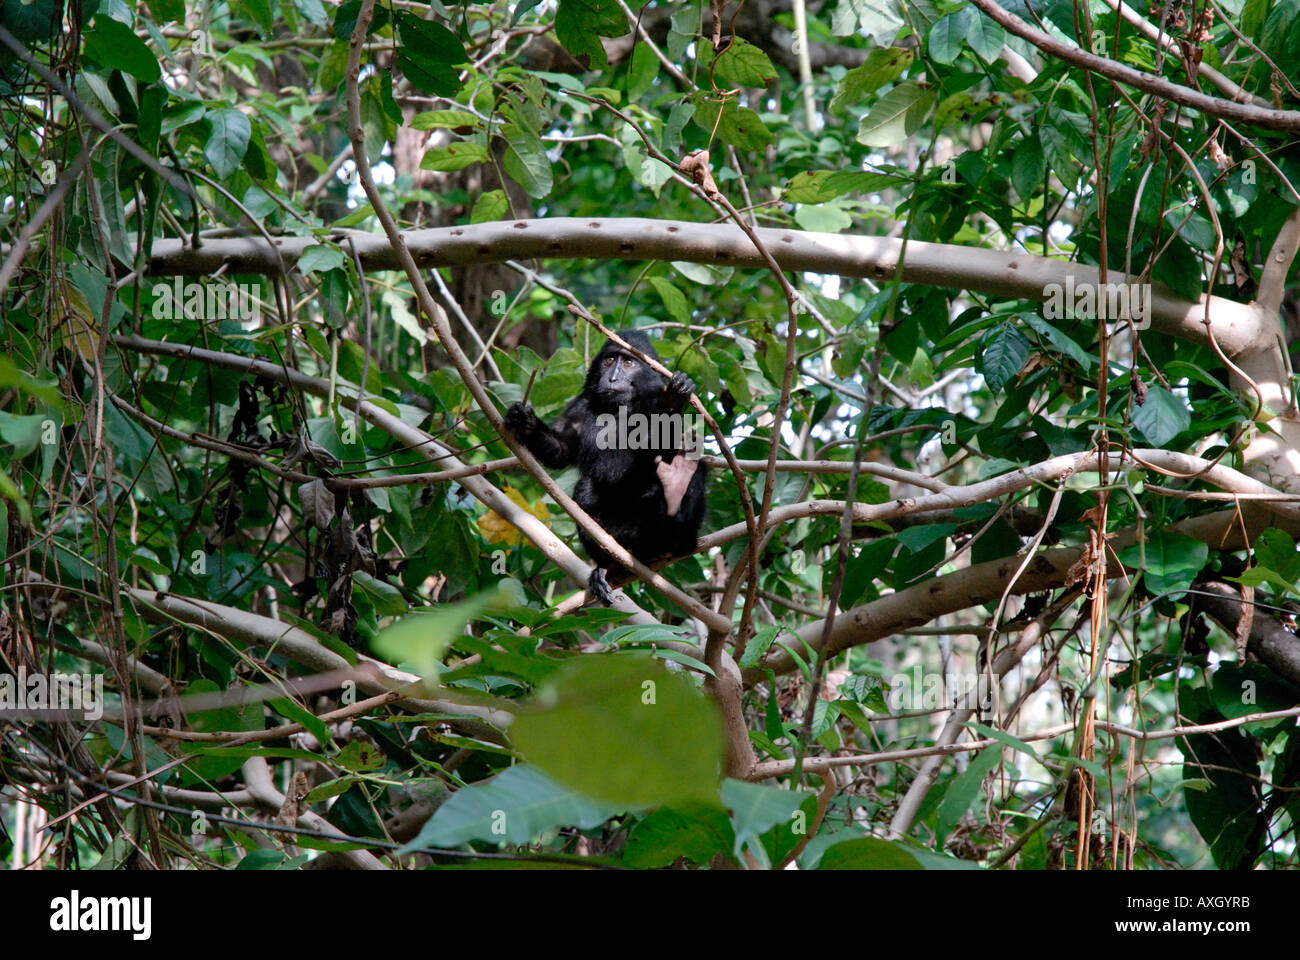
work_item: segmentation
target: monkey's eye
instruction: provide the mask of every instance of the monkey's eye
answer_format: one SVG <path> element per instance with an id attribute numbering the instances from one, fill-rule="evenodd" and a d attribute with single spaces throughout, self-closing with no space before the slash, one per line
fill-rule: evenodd
<path id="1" fill-rule="evenodd" d="M 621 359 L 624 367 L 629 368 L 634 366 L 636 362 L 633 358 L 626 358 L 626 357 Z"/>
<path id="2" fill-rule="evenodd" d="M 607 356 L 604 362 L 604 366 L 608 367 L 613 363 L 615 358 L 612 356 Z"/>

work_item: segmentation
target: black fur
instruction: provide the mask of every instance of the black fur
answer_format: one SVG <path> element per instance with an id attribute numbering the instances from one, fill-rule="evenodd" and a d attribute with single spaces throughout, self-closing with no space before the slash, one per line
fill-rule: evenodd
<path id="1" fill-rule="evenodd" d="M 676 514 L 669 516 L 663 485 L 656 471 L 656 458 L 671 463 L 678 449 L 602 449 L 597 442 L 597 417 L 607 413 L 617 416 L 620 406 L 639 414 L 680 413 L 695 386 L 689 377 L 677 372 L 669 381 L 611 341 L 606 343 L 590 365 L 582 393 L 570 402 L 552 427 L 542 423 L 529 406 L 517 402 L 506 412 L 505 423 L 543 464 L 554 469 L 577 464 L 582 474 L 574 490 L 575 501 L 638 560 L 647 563 L 693 551 L 705 510 L 706 467 L 699 463 Z M 588 584 L 595 596 L 607 605 L 613 600 L 605 574 L 606 569 L 620 580 L 628 573 L 581 530 L 579 537 L 596 567 Z M 624 331 L 619 336 L 649 356 L 658 358 L 649 340 L 638 331 Z"/>

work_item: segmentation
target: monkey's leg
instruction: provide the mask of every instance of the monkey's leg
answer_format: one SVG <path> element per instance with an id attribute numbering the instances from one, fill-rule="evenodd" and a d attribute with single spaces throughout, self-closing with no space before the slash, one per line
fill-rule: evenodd
<path id="1" fill-rule="evenodd" d="M 614 601 L 613 592 L 606 578 L 606 571 L 598 566 L 593 569 L 588 581 L 588 588 L 589 594 L 595 597 L 601 603 L 606 606 L 612 606 Z"/>
<path id="2" fill-rule="evenodd" d="M 662 457 L 656 457 L 656 472 L 663 486 L 667 507 L 667 515 L 671 517 L 676 516 L 694 475 L 699 467 L 699 460 L 688 459 L 684 454 L 679 454 L 669 463 L 665 463 Z"/>

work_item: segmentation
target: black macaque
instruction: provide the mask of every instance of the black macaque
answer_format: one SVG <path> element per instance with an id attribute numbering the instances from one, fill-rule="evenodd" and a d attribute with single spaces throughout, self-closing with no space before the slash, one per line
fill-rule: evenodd
<path id="1" fill-rule="evenodd" d="M 611 340 L 604 345 L 588 369 L 582 394 L 571 400 L 553 427 L 541 422 L 530 406 L 516 402 L 505 414 L 506 425 L 545 466 L 558 469 L 576 463 L 582 473 L 573 493 L 578 504 L 634 557 L 646 564 L 694 551 L 705 510 L 706 467 L 685 455 L 685 429 L 664 430 L 666 423 L 684 427 L 684 420 L 674 417 L 653 419 L 655 414 L 680 414 L 695 387 L 691 379 L 680 372 L 666 379 Z M 592 595 L 608 606 L 614 600 L 606 571 L 622 583 L 629 573 L 581 530 L 579 536 L 595 567 L 587 585 Z M 640 331 L 621 331 L 621 338 L 650 357 L 659 358 L 648 339 Z M 637 437 L 635 424 L 652 424 Z"/>

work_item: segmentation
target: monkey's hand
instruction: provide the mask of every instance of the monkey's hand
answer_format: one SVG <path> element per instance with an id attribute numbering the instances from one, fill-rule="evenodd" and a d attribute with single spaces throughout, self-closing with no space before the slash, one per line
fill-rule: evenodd
<path id="1" fill-rule="evenodd" d="M 613 592 L 606 578 L 606 573 L 604 569 L 597 567 L 592 572 L 588 581 L 588 591 L 590 595 L 595 597 L 599 602 L 606 606 L 612 606 L 614 602 Z"/>
<path id="2" fill-rule="evenodd" d="M 667 516 L 674 517 L 679 510 L 691 481 L 699 465 L 699 461 L 690 459 L 679 453 L 670 463 L 665 463 L 662 457 L 655 457 L 656 472 L 662 484 L 667 506 Z"/>
<path id="3" fill-rule="evenodd" d="M 666 409 L 679 411 L 696 388 L 694 381 L 688 376 L 681 372 L 676 372 L 671 377 L 664 389 L 663 402 Z"/>
<path id="4" fill-rule="evenodd" d="M 505 424 L 519 439 L 526 439 L 536 433 L 541 424 L 532 407 L 521 403 L 516 403 L 506 410 L 504 418 Z"/>

